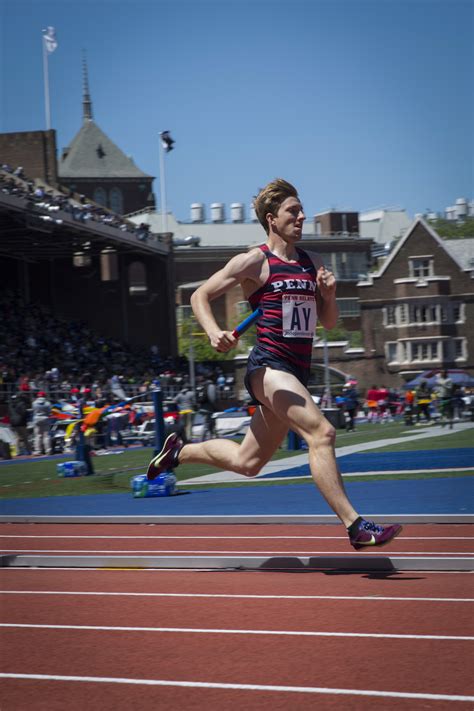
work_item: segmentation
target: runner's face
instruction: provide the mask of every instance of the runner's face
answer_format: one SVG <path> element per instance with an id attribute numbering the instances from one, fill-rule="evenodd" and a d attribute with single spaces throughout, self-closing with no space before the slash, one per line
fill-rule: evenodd
<path id="1" fill-rule="evenodd" d="M 284 240 L 298 240 L 301 238 L 303 225 L 305 218 L 302 205 L 298 199 L 294 197 L 289 197 L 281 204 L 276 216 L 272 216 L 272 220 L 271 224 L 274 231 L 278 233 Z"/>

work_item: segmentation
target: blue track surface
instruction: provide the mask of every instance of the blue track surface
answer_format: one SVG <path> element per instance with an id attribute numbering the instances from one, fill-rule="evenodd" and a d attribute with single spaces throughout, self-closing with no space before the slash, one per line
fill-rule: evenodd
<path id="1" fill-rule="evenodd" d="M 114 494 L 3 500 L 0 512 L 5 515 L 69 515 L 73 516 L 144 515 L 188 516 L 193 515 L 233 515 L 328 514 L 332 513 L 312 483 L 277 486 L 244 486 L 233 488 L 211 488 L 207 490 L 194 490 L 172 497 L 134 499 L 131 494 Z M 366 515 L 389 514 L 435 514 L 472 513 L 474 508 L 474 477 L 469 477 L 411 480 L 393 480 L 366 482 L 349 482 L 346 486 L 350 498 L 356 508 Z"/>
<path id="2" fill-rule="evenodd" d="M 470 448 L 461 448 L 457 449 L 423 450 L 407 452 L 398 452 L 356 453 L 337 457 L 338 465 L 342 474 L 356 472 L 420 470 L 431 469 L 468 468 L 474 466 L 474 450 Z M 266 474 L 260 478 L 288 477 L 307 476 L 309 472 L 308 464 Z"/>

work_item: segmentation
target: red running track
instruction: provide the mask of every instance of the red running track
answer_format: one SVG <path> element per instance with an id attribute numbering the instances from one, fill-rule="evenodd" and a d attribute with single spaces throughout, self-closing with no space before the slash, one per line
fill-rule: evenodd
<path id="1" fill-rule="evenodd" d="M 93 555 L 168 555 L 233 555 L 252 556 L 290 554 L 305 556 L 334 554 L 359 555 L 349 544 L 344 528 L 337 525 L 286 525 L 194 524 L 185 525 L 165 524 L 12 524 L 0 524 L 1 553 Z M 411 524 L 405 526 L 402 534 L 389 547 L 382 549 L 391 555 L 425 555 L 463 556 L 474 553 L 474 527 L 466 524 Z M 380 556 L 380 548 L 368 551 L 363 554 Z"/>
<path id="2" fill-rule="evenodd" d="M 474 690 L 472 680 L 473 603 L 472 574 L 413 572 L 398 573 L 250 572 L 151 570 L 22 569 L 8 567 L 0 572 L 2 597 L 1 617 L 4 658 L 2 665 L 2 711 L 60 711 L 155 709 L 191 710 L 266 709 L 292 711 L 300 709 L 466 709 L 474 706 Z M 1 527 L 3 536 L 35 535 L 34 539 L 2 538 L 22 551 L 44 546 L 68 551 L 91 544 L 93 552 L 116 544 L 136 546 L 183 546 L 195 549 L 255 550 L 312 552 L 334 550 L 348 552 L 343 529 L 332 526 L 169 526 L 8 524 Z M 469 539 L 469 526 L 423 526 L 406 526 L 405 537 L 397 540 L 396 550 L 425 552 L 424 545 L 436 551 L 455 551 Z M 66 535 L 113 536 L 99 539 L 57 538 Z M 167 535 L 166 539 L 137 537 Z"/>

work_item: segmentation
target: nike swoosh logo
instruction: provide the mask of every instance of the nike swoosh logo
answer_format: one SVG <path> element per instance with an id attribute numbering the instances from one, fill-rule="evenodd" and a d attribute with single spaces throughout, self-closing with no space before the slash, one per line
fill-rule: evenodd
<path id="1" fill-rule="evenodd" d="M 312 268 L 303 268 L 302 271 L 304 272 L 308 272 L 312 270 Z"/>
<path id="2" fill-rule="evenodd" d="M 374 535 L 371 534 L 371 539 L 370 541 L 360 542 L 359 545 L 364 545 L 369 546 L 374 545 L 376 544 L 376 540 L 374 536 Z"/>

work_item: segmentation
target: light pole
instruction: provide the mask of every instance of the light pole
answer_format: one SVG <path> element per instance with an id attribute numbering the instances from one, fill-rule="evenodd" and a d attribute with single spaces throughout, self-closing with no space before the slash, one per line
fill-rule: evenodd
<path id="1" fill-rule="evenodd" d="M 330 374 L 329 365 L 328 346 L 326 334 L 324 331 L 324 382 L 325 386 L 326 406 L 328 408 L 332 408 L 332 400 L 330 384 Z"/>
<path id="2" fill-rule="evenodd" d="M 160 161 L 160 182 L 161 204 L 161 215 L 162 233 L 168 233 L 167 224 L 166 199 L 165 173 L 164 156 L 165 147 L 164 147 L 162 137 L 162 133 L 160 133 L 160 151 L 159 155 Z"/>

